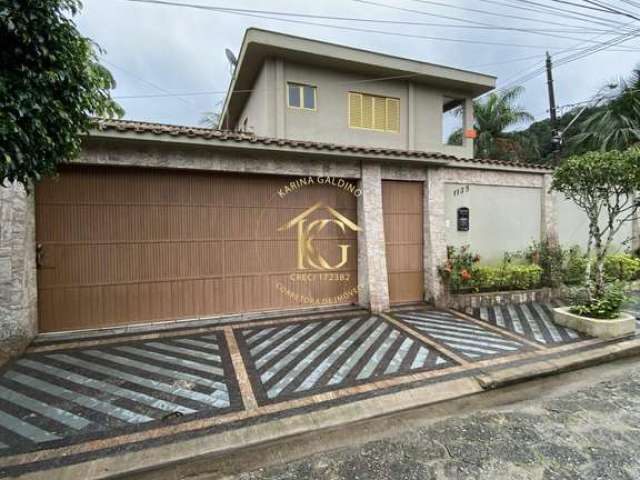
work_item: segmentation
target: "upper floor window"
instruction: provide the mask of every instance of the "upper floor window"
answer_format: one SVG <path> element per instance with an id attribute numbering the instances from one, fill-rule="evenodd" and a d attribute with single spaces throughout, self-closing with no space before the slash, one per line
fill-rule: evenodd
<path id="1" fill-rule="evenodd" d="M 315 86 L 288 82 L 287 84 L 288 90 L 288 104 L 289 108 L 303 109 L 308 110 L 316 110 L 317 96 L 317 90 Z"/>
<path id="2" fill-rule="evenodd" d="M 397 98 L 378 96 L 354 92 L 349 92 L 348 96 L 349 108 L 349 127 L 391 132 L 399 132 L 400 128 L 400 100 Z"/>
<path id="3" fill-rule="evenodd" d="M 443 143 L 448 145 L 461 146 L 464 144 L 465 112 L 465 98 L 454 98 L 445 96 L 443 99 L 442 131 L 443 135 Z"/>

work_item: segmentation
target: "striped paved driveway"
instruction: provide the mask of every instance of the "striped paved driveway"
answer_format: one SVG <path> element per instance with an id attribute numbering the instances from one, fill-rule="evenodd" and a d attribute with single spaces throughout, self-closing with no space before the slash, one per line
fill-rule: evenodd
<path id="1" fill-rule="evenodd" d="M 588 338 L 573 330 L 556 325 L 552 320 L 552 306 L 542 303 L 533 302 L 518 305 L 514 304 L 495 306 L 475 309 L 473 316 L 481 320 L 505 329 L 539 343 L 547 345 L 571 342 Z"/>
<path id="2" fill-rule="evenodd" d="M 72 457 L 77 449 L 107 449 L 101 445 L 128 437 L 130 445 L 156 442 L 155 432 L 169 432 L 183 428 L 197 432 L 200 424 L 227 426 L 267 416 L 279 417 L 306 409 L 324 409 L 331 405 L 384 394 L 393 389 L 434 382 L 433 389 L 438 389 L 437 379 L 452 378 L 496 365 L 528 360 L 581 339 L 575 332 L 552 325 L 545 305 L 531 304 L 477 310 L 475 319 L 429 308 L 401 309 L 384 316 L 358 312 L 273 318 L 198 329 L 154 333 L 154 341 L 136 336 L 113 336 L 98 340 L 84 339 L 70 343 L 36 343 L 31 352 L 0 370 L 0 476 L 3 476 L 3 462 L 13 465 L 9 471 L 20 471 L 18 456 L 25 455 L 35 466 L 46 453 L 51 463 L 73 461 L 55 452 L 63 450 Z M 581 342 L 570 348 L 582 348 Z"/>
<path id="3" fill-rule="evenodd" d="M 260 405 L 374 381 L 381 378 L 414 372 L 453 366 L 454 362 L 439 352 L 378 316 L 367 315 L 345 319 L 295 323 L 266 328 L 262 327 L 236 330 L 236 337 L 255 390 Z"/>
<path id="4" fill-rule="evenodd" d="M 419 311 L 398 312 L 393 315 L 404 323 L 442 344 L 447 348 L 471 360 L 479 360 L 502 355 L 517 353 L 527 348 L 523 343 L 482 327 L 474 323 L 464 320 L 445 311 L 433 310 L 421 310 Z"/>
<path id="5" fill-rule="evenodd" d="M 224 337 L 220 332 L 207 335 L 194 337 L 180 337 L 153 341 L 111 345 L 107 347 L 66 350 L 23 356 L 0 374 L 0 457 L 5 449 L 14 452 L 63 445 L 68 441 L 93 438 L 108 430 L 113 434 L 166 423 L 167 419 L 222 413 L 241 407 L 234 375 L 230 369 L 229 355 Z"/>

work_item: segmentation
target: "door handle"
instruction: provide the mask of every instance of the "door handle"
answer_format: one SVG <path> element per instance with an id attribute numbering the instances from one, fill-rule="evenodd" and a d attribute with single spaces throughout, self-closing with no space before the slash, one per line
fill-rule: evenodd
<path id="1" fill-rule="evenodd" d="M 39 242 L 36 246 L 36 267 L 37 269 L 41 269 L 45 266 L 43 264 L 44 256 L 44 246 L 40 243 Z"/>

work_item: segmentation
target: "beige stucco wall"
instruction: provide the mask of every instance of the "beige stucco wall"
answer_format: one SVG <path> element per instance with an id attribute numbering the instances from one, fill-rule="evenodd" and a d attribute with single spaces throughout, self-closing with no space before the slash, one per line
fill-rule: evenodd
<path id="1" fill-rule="evenodd" d="M 269 94 L 275 86 L 275 69 L 271 67 L 270 63 L 266 62 L 260 71 L 248 100 L 240 117 L 238 128 L 244 131 L 244 121 L 247 120 L 247 130 L 255 132 L 263 132 L 259 135 L 272 137 L 276 137 L 275 127 L 275 123 L 269 121 L 275 109 L 275 100 L 274 96 Z"/>
<path id="2" fill-rule="evenodd" d="M 554 193 L 558 226 L 559 239 L 561 244 L 566 247 L 578 245 L 583 249 L 586 248 L 588 240 L 588 220 L 586 214 L 570 200 L 566 199 L 561 193 Z M 626 251 L 632 249 L 633 226 L 631 221 L 624 223 L 621 229 L 615 236 L 612 251 Z M 605 227 L 606 213 L 603 212 L 600 218 L 600 223 L 601 227 Z"/>
<path id="3" fill-rule="evenodd" d="M 542 190 L 538 187 L 497 186 L 481 185 L 466 183 L 446 183 L 445 188 L 445 224 L 448 245 L 457 246 L 470 245 L 471 251 L 478 253 L 482 258 L 483 263 L 495 263 L 501 261 L 505 252 L 512 252 L 525 249 L 534 241 L 539 241 L 541 237 L 541 200 Z M 470 209 L 470 229 L 466 231 L 457 231 L 457 210 L 462 206 Z"/>
<path id="4" fill-rule="evenodd" d="M 436 89 L 404 79 L 377 81 L 371 81 L 370 77 L 350 72 L 344 72 L 288 62 L 278 59 L 266 59 L 252 89 L 252 93 L 240 117 L 238 128 L 242 128 L 246 117 L 249 128 L 259 136 L 263 136 L 334 143 L 348 145 L 356 145 L 438 152 L 469 158 L 473 157 L 473 141 L 465 139 L 463 146 L 444 145 L 442 141 L 442 109 L 443 95 L 465 98 L 463 93 Z M 348 128 L 348 91 L 353 91 L 391 97 L 400 98 L 400 133 Z M 287 81 L 317 86 L 317 109 L 313 111 L 288 108 L 286 85 Z M 467 98 L 465 125 L 469 126 L 473 124 L 471 98 Z"/>

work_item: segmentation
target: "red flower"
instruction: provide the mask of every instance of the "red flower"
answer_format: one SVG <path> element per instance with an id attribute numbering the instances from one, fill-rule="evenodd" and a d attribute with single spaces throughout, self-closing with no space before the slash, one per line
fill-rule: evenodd
<path id="1" fill-rule="evenodd" d="M 464 281 L 471 279 L 471 274 L 465 269 L 464 269 L 460 272 L 460 276 Z"/>

